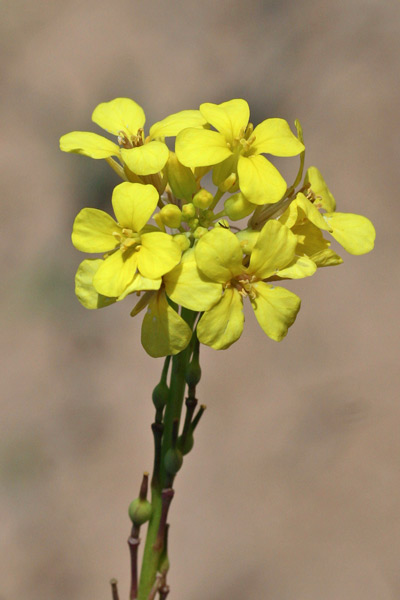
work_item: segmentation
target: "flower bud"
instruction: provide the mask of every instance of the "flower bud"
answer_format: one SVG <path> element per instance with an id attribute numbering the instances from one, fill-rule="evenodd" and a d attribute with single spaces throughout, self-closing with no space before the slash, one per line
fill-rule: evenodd
<path id="1" fill-rule="evenodd" d="M 165 455 L 164 462 L 166 470 L 170 475 L 175 475 L 180 469 L 183 463 L 183 456 L 181 451 L 177 448 L 170 448 Z"/>
<path id="2" fill-rule="evenodd" d="M 209 207 L 212 203 L 214 198 L 212 194 L 208 191 L 206 189 L 202 188 L 195 194 L 193 198 L 193 205 L 203 210 L 208 209 Z"/>
<path id="3" fill-rule="evenodd" d="M 150 520 L 152 513 L 152 506 L 148 500 L 141 500 L 139 497 L 130 503 L 128 511 L 129 516 L 134 526 L 140 526 Z"/>
<path id="4" fill-rule="evenodd" d="M 163 223 L 168 227 L 173 228 L 177 228 L 180 226 L 182 218 L 182 213 L 178 206 L 171 204 L 167 204 L 161 209 L 160 214 Z"/>
<path id="5" fill-rule="evenodd" d="M 174 236 L 174 240 L 178 243 L 183 253 L 184 252 L 190 247 L 190 241 L 187 236 L 186 234 L 178 234 Z"/>
<path id="6" fill-rule="evenodd" d="M 155 406 L 156 410 L 162 410 L 166 404 L 168 399 L 169 389 L 166 383 L 162 381 L 153 389 L 152 398 L 154 406 Z"/>
<path id="7" fill-rule="evenodd" d="M 195 192 L 197 187 L 196 180 L 191 169 L 181 164 L 178 160 L 174 152 L 170 151 L 169 155 L 169 159 L 166 166 L 167 167 L 168 181 L 172 191 L 175 197 L 189 201 L 191 200 L 192 196 Z"/>
<path id="8" fill-rule="evenodd" d="M 224 208 L 227 215 L 233 220 L 239 220 L 251 214 L 255 208 L 255 205 L 251 203 L 240 192 L 232 196 L 225 201 Z"/>
<path id="9" fill-rule="evenodd" d="M 196 213 L 196 211 L 195 206 L 191 203 L 189 203 L 182 206 L 182 220 L 187 221 L 195 217 Z"/>
<path id="10" fill-rule="evenodd" d="M 200 239 L 206 232 L 207 234 L 208 229 L 204 227 L 200 226 L 198 227 L 197 227 L 193 233 L 193 237 L 196 239 Z"/>

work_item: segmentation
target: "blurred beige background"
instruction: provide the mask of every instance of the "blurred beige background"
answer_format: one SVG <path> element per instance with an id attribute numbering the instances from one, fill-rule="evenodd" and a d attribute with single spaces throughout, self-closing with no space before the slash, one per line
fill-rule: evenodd
<path id="1" fill-rule="evenodd" d="M 387 600 L 400 598 L 400 411 L 398 365 L 399 272 L 398 268 L 400 3 L 381 0 L 219 1 L 59 0 L 1 0 L 1 93 L 2 279 L 1 309 L 3 340 L 0 450 L 1 458 L 1 559 L 0 600 L 109 600 L 108 578 L 119 578 L 121 599 L 128 595 L 127 505 L 136 496 L 142 471 L 151 468 L 152 442 L 149 427 L 153 414 L 150 396 L 163 362 L 148 358 L 140 346 L 140 321 L 129 318 L 130 300 L 98 312 L 85 311 L 74 297 L 73 276 L 81 256 L 69 243 L 74 214 L 83 206 L 106 206 L 117 179 L 104 162 L 58 152 L 58 136 L 75 129 L 98 131 L 89 118 L 98 102 L 129 95 L 145 108 L 149 124 L 180 109 L 197 107 L 201 102 L 245 97 L 251 105 L 253 122 L 272 116 L 301 120 L 305 134 L 308 165 L 318 164 L 336 198 L 339 210 L 365 214 L 377 228 L 377 250 L 364 257 L 345 256 L 344 266 L 319 271 L 312 279 L 289 284 L 304 300 L 297 322 L 280 345 L 266 338 L 249 312 L 243 338 L 226 353 L 203 350 L 203 379 L 197 393 L 208 409 L 199 428 L 195 447 L 178 478 L 171 513 L 171 600 Z"/>

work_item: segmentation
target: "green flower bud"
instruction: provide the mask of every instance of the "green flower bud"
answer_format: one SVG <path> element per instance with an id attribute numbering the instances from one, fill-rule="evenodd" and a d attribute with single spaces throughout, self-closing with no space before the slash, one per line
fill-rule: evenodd
<path id="1" fill-rule="evenodd" d="M 154 406 L 155 406 L 156 410 L 162 410 L 166 404 L 168 399 L 169 392 L 169 388 L 165 382 L 160 381 L 154 389 L 152 394 L 152 398 Z"/>
<path id="2" fill-rule="evenodd" d="M 165 456 L 164 462 L 167 472 L 171 475 L 175 475 L 180 469 L 183 463 L 183 457 L 182 453 L 179 449 L 175 448 L 170 448 L 167 452 Z"/>
<path id="3" fill-rule="evenodd" d="M 189 221 L 189 220 L 194 218 L 196 214 L 196 210 L 195 206 L 191 203 L 189 203 L 182 206 L 182 219 L 185 221 Z"/>
<path id="4" fill-rule="evenodd" d="M 212 203 L 214 198 L 212 194 L 208 191 L 206 189 L 202 188 L 195 194 L 193 198 L 193 202 L 194 206 L 204 210 L 209 208 L 209 207 Z"/>
<path id="5" fill-rule="evenodd" d="M 129 516 L 134 526 L 140 526 L 150 520 L 152 513 L 152 506 L 148 500 L 141 500 L 139 497 L 130 503 L 128 511 Z"/>
<path id="6" fill-rule="evenodd" d="M 171 204 L 167 204 L 161 209 L 160 214 L 163 223 L 168 227 L 173 228 L 177 228 L 180 226 L 182 219 L 182 213 L 178 206 Z"/>
<path id="7" fill-rule="evenodd" d="M 233 220 L 239 220 L 251 214 L 255 208 L 255 205 L 251 203 L 244 197 L 242 193 L 239 193 L 232 196 L 225 201 L 224 208 L 227 215 Z"/>

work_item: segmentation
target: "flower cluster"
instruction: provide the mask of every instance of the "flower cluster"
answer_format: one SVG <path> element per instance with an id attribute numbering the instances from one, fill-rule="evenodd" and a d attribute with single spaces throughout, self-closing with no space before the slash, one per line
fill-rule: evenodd
<path id="1" fill-rule="evenodd" d="M 75 219 L 71 241 L 78 250 L 102 255 L 82 261 L 76 275 L 76 294 L 81 303 L 88 309 L 100 308 L 133 295 L 140 297 L 130 314 L 136 315 L 146 308 L 142 326 L 142 345 L 152 357 L 180 353 L 189 343 L 193 332 L 186 319 L 189 310 L 199 314 L 196 331 L 199 341 L 216 349 L 226 349 L 241 336 L 244 324 L 243 303 L 247 297 L 262 329 L 273 340 L 282 341 L 300 309 L 300 297 L 278 284 L 283 280 L 312 276 L 318 268 L 337 265 L 343 262 L 324 235 L 330 235 L 351 254 L 365 254 L 373 248 L 375 235 L 373 224 L 363 216 L 336 212 L 335 200 L 318 169 L 312 166 L 303 174 L 305 151 L 300 123 L 296 122 L 297 136 L 284 119 L 270 117 L 255 127 L 249 122 L 250 114 L 247 102 L 239 98 L 219 104 L 203 103 L 198 110 L 185 110 L 171 115 L 151 126 L 148 135 L 144 134 L 145 116 L 142 108 L 131 99 L 117 98 L 96 107 L 91 120 L 117 138 L 117 142 L 91 132 L 71 132 L 61 137 L 60 146 L 63 151 L 78 153 L 96 159 L 105 159 L 123 181 L 114 188 L 111 201 L 115 219 L 104 211 L 85 207 Z M 288 186 L 281 174 L 264 154 L 281 157 L 300 157 L 299 171 L 292 185 Z M 173 152 L 165 142 L 165 138 L 176 138 Z M 211 178 L 215 189 L 210 192 Z"/>

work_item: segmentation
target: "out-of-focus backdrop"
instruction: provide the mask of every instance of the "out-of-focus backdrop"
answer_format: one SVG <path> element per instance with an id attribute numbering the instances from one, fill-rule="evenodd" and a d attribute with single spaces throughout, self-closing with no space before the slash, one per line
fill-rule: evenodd
<path id="1" fill-rule="evenodd" d="M 398 268 L 400 3 L 386 0 L 215 1 L 61 0 L 1 0 L 1 79 L 2 297 L 1 501 L 1 600 L 96 600 L 110 598 L 109 577 L 118 577 L 123 599 L 128 593 L 127 505 L 137 493 L 142 471 L 151 468 L 152 443 L 149 425 L 153 415 L 150 397 L 163 361 L 148 358 L 140 345 L 140 318 L 130 319 L 130 300 L 101 311 L 85 311 L 74 297 L 74 272 L 82 256 L 70 246 L 70 230 L 77 211 L 84 206 L 106 207 L 117 178 L 104 162 L 59 152 L 58 137 L 72 130 L 100 131 L 89 119 L 96 104 L 120 96 L 132 97 L 145 108 L 148 125 L 177 110 L 243 96 L 250 102 L 253 123 L 274 116 L 302 122 L 307 148 L 306 162 L 319 166 L 337 200 L 339 211 L 366 214 L 377 228 L 376 251 L 361 258 L 343 254 L 344 265 L 319 271 L 313 278 L 288 284 L 304 301 L 297 321 L 282 344 L 267 339 L 249 312 L 243 338 L 226 352 L 202 352 L 203 379 L 197 393 L 208 409 L 199 428 L 195 448 L 178 477 L 171 512 L 171 598 L 179 600 L 339 600 L 388 600 L 400 597 L 400 409 L 398 367 L 399 272 Z M 293 173 L 298 159 L 286 159 Z"/>

